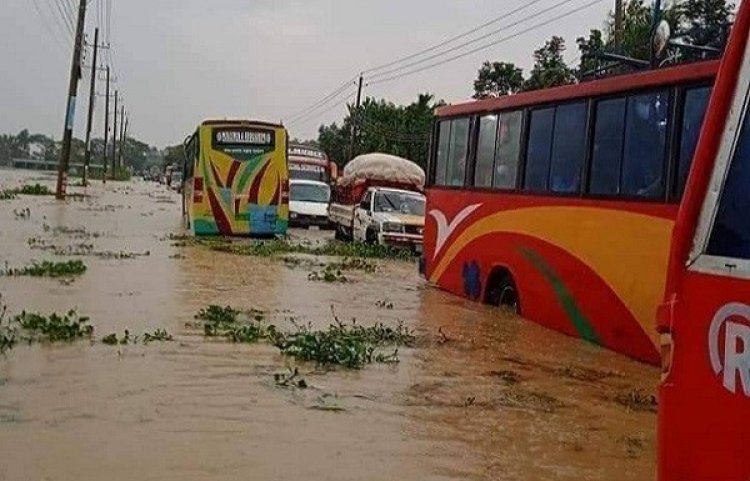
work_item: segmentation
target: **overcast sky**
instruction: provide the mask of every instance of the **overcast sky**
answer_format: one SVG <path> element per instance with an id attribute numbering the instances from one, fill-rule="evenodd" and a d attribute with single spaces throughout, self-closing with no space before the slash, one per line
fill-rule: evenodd
<path id="1" fill-rule="evenodd" d="M 524 5 L 528 0 L 112 0 L 111 35 L 114 65 L 132 122 L 131 134 L 158 147 L 178 143 L 203 119 L 215 117 L 253 118 L 278 121 L 318 101 L 362 70 L 383 64 L 438 43 Z M 70 61 L 69 32 L 64 35 L 57 2 L 77 4 L 77 0 L 0 0 L 0 58 L 5 62 L 0 74 L 0 134 L 24 129 L 61 137 Z M 569 43 L 568 60 L 575 59 L 574 38 L 602 25 L 613 1 L 605 0 L 578 13 L 456 61 L 407 77 L 365 88 L 365 95 L 385 97 L 397 103 L 409 103 L 419 92 L 430 92 L 450 102 L 470 97 L 477 68 L 485 59 L 512 61 L 528 70 L 532 51 L 553 34 L 562 35 Z M 533 18 L 475 45 L 508 36 L 591 1 L 573 0 L 546 15 L 539 12 L 561 0 L 539 0 L 530 8 L 483 31 L 491 30 L 528 16 Z M 318 125 L 342 119 L 345 108 L 334 104 L 331 110 L 288 125 L 292 136 L 314 139 Z M 88 100 L 88 81 L 80 83 L 75 135 L 82 136 Z M 91 39 L 99 17 L 96 3 L 106 4 L 107 0 L 91 0 L 86 30 Z M 101 135 L 102 109 L 98 108 L 95 135 Z"/>

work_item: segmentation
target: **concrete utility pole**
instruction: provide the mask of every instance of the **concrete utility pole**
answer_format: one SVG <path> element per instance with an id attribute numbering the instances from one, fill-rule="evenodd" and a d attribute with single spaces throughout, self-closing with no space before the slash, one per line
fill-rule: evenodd
<path id="1" fill-rule="evenodd" d="M 99 29 L 96 27 L 94 37 L 93 53 L 90 88 L 89 105 L 85 144 L 86 148 L 85 152 L 84 167 L 82 179 L 82 183 L 85 188 L 87 185 L 87 178 L 91 155 L 91 135 L 95 101 L 95 84 L 97 72 L 97 65 L 98 43 Z"/>
<path id="2" fill-rule="evenodd" d="M 123 167 L 123 149 L 125 141 L 126 118 L 125 113 L 125 109 L 123 105 L 121 108 L 121 114 L 120 121 L 121 119 L 120 130 L 120 141 L 119 150 L 118 167 L 121 168 Z"/>
<path id="3" fill-rule="evenodd" d="M 107 150 L 109 127 L 109 114 L 110 92 L 110 67 L 107 65 L 106 72 L 106 82 L 105 105 L 105 112 L 104 137 L 104 141 L 102 165 L 102 176 L 103 184 L 106 184 L 108 166 L 107 157 L 108 150 Z"/>
<path id="4" fill-rule="evenodd" d="M 356 101 L 356 107 L 352 121 L 350 144 L 349 155 L 349 160 L 353 159 L 354 153 L 354 147 L 356 139 L 358 127 L 359 127 L 359 109 L 361 105 L 361 98 L 363 87 L 363 75 L 360 73 L 358 85 L 358 89 Z"/>
<path id="5" fill-rule="evenodd" d="M 119 94 L 116 89 L 114 99 L 114 120 L 112 148 L 111 165 L 111 179 L 114 180 L 116 172 L 115 171 L 117 135 L 117 126 L 118 106 Z"/>
<path id="6" fill-rule="evenodd" d="M 615 43 L 616 53 L 621 53 L 621 49 L 623 41 L 623 9 L 622 0 L 615 0 L 615 27 Z"/>
<path id="7" fill-rule="evenodd" d="M 58 170 L 56 190 L 56 199 L 65 199 L 65 194 L 67 179 L 67 173 L 70 160 L 76 102 L 78 83 L 81 73 L 81 68 L 80 63 L 81 59 L 87 0 L 79 0 L 79 7 L 74 49 L 71 67 L 65 120 L 62 149 Z"/>

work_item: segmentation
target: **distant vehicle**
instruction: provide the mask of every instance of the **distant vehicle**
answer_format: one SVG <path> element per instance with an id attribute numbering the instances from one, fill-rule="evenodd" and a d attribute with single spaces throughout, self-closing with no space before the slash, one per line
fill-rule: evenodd
<path id="1" fill-rule="evenodd" d="M 288 153 L 289 157 L 289 175 L 291 180 L 309 180 L 323 182 L 330 185 L 336 178 L 337 169 L 336 164 L 329 159 L 325 152 L 313 146 L 298 144 L 290 144 Z"/>
<path id="2" fill-rule="evenodd" d="M 312 226 L 325 227 L 329 226 L 328 210 L 331 194 L 331 188 L 327 183 L 309 180 L 290 179 L 289 208 L 290 211 L 289 218 L 290 225 L 304 227 Z"/>
<path id="3" fill-rule="evenodd" d="M 204 121 L 185 142 L 185 178 L 183 184 L 183 215 L 188 228 L 196 235 L 241 235 L 262 236 L 283 235 L 287 232 L 289 209 L 287 154 L 287 132 L 283 126 L 267 122 L 238 120 Z"/>
<path id="4" fill-rule="evenodd" d="M 373 153 L 357 157 L 347 164 L 335 187 L 332 203 L 329 208 L 329 219 L 336 232 L 336 238 L 340 240 L 351 240 L 412 248 L 417 251 L 421 251 L 424 225 L 424 197 L 421 192 L 423 188 L 425 176 L 424 171 L 416 164 L 406 159 L 382 153 Z"/>
<path id="5" fill-rule="evenodd" d="M 183 173 L 179 171 L 172 172 L 171 182 L 168 186 L 169 188 L 177 191 L 181 191 L 183 183 Z"/>

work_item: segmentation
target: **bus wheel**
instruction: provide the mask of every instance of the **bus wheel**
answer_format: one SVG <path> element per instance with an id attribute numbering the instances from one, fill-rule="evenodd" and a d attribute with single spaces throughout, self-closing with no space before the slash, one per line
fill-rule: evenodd
<path id="1" fill-rule="evenodd" d="M 366 232 L 366 238 L 365 240 L 367 244 L 377 244 L 378 242 L 377 232 L 373 229 L 372 228 L 368 228 Z"/>
<path id="2" fill-rule="evenodd" d="M 485 303 L 491 305 L 499 307 L 505 307 L 518 315 L 520 312 L 520 303 L 517 288 L 514 279 L 508 270 L 503 268 L 496 268 L 490 275 L 487 282 L 487 288 L 485 298 Z"/>

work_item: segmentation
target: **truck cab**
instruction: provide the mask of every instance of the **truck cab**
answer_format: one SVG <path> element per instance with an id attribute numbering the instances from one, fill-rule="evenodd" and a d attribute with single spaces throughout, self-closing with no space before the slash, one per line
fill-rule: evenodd
<path id="1" fill-rule="evenodd" d="M 410 248 L 416 251 L 421 252 L 424 227 L 425 205 L 425 197 L 420 193 L 406 190 L 378 187 L 372 187 L 367 190 L 359 204 L 355 206 L 353 216 L 353 240 L 376 244 Z"/>

